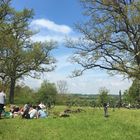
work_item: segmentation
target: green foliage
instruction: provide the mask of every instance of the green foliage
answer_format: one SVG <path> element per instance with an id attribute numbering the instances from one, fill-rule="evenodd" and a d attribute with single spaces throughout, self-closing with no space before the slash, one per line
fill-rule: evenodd
<path id="1" fill-rule="evenodd" d="M 35 104 L 36 102 L 35 103 L 36 99 L 35 101 L 36 95 L 35 91 L 33 91 L 30 87 L 22 85 L 17 85 L 15 88 L 15 104 L 25 104 L 29 102 L 30 103 Z"/>
<path id="2" fill-rule="evenodd" d="M 32 103 L 36 103 L 36 99 L 35 101 L 36 97 L 36 92 L 32 89 L 29 87 L 25 85 L 23 85 L 19 84 L 15 86 L 15 96 L 14 94 L 15 102 L 13 103 L 18 104 L 24 104 L 28 102 Z M 9 93 L 8 95 L 9 89 L 6 89 L 5 93 L 6 91 L 6 97 L 7 97 L 6 102 L 8 105 L 9 101 L 8 102 Z"/>
<path id="3" fill-rule="evenodd" d="M 116 106 L 116 102 L 119 101 L 114 97 L 109 97 L 109 106 L 114 108 Z"/>
<path id="4" fill-rule="evenodd" d="M 140 80 L 136 79 L 135 79 L 132 84 L 130 88 L 129 87 L 129 91 L 128 95 L 129 93 L 129 98 L 130 98 L 132 102 L 139 102 L 140 104 Z"/>
<path id="5" fill-rule="evenodd" d="M 41 85 L 40 89 L 38 91 L 37 96 L 37 100 L 46 103 L 44 104 L 48 104 L 55 103 L 57 95 L 57 89 L 55 84 L 53 83 L 51 83 L 47 81 L 43 81 L 43 83 Z"/>
<path id="6" fill-rule="evenodd" d="M 131 99 L 129 97 L 128 91 L 129 92 L 128 90 L 125 90 L 123 94 L 123 102 L 128 103 L 132 102 L 131 101 Z"/>
<path id="7" fill-rule="evenodd" d="M 128 90 L 124 91 L 123 97 L 123 101 L 128 104 L 129 103 L 133 104 L 131 105 L 135 105 L 139 104 L 140 106 L 140 80 L 139 79 L 135 79 L 134 81 L 133 79 L 133 82 L 131 86 Z"/>
<path id="8" fill-rule="evenodd" d="M 100 88 L 99 91 L 99 101 L 101 104 L 109 102 L 109 95 L 108 97 L 109 90 L 104 87 L 102 88 Z"/>

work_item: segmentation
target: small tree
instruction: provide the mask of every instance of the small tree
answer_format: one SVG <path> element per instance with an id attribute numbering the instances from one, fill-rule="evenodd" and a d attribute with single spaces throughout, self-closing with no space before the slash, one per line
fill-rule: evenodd
<path id="1" fill-rule="evenodd" d="M 55 84 L 53 83 L 51 83 L 46 80 L 41 84 L 41 85 L 40 89 L 39 89 L 37 94 L 38 98 L 37 100 L 46 103 L 44 104 L 48 104 L 50 107 L 52 103 L 55 103 L 57 95 L 57 89 Z"/>
<path id="2" fill-rule="evenodd" d="M 109 90 L 104 87 L 102 88 L 100 88 L 99 91 L 99 97 L 100 101 L 104 108 L 104 116 L 107 117 L 108 117 L 108 109 L 109 95 L 108 97 Z"/>
<path id="3" fill-rule="evenodd" d="M 102 105 L 105 103 L 109 102 L 109 95 L 108 97 L 109 90 L 104 87 L 103 87 L 99 89 L 99 100 Z"/>

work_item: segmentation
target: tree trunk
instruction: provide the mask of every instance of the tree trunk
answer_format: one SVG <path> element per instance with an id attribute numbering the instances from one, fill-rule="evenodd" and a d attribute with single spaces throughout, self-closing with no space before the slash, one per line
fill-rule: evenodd
<path id="1" fill-rule="evenodd" d="M 15 82 L 16 80 L 11 78 L 10 88 L 9 99 L 9 103 L 13 104 L 14 102 L 14 96 Z"/>

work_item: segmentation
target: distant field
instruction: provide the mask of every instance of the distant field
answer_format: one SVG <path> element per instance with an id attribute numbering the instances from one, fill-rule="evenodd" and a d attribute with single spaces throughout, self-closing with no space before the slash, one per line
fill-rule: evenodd
<path id="1" fill-rule="evenodd" d="M 82 108 L 87 111 L 86 112 L 76 113 L 71 114 L 70 117 L 66 118 L 61 118 L 52 115 L 45 119 L 39 119 L 27 120 L 19 118 L 7 119 L 1 119 L 0 122 L 0 140 L 140 140 L 140 110 L 136 110 L 116 109 L 114 113 L 111 109 L 109 111 L 110 117 L 106 118 L 103 117 L 103 110 L 98 109 L 86 108 Z M 62 111 L 65 107 L 57 107 L 53 109 L 53 112 L 58 112 Z"/>

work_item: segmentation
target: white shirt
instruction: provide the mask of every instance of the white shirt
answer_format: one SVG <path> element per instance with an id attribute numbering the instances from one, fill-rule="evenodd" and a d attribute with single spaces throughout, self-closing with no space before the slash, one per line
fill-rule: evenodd
<path id="1" fill-rule="evenodd" d="M 41 102 L 38 106 L 42 109 L 46 108 L 47 107 L 43 104 Z"/>
<path id="2" fill-rule="evenodd" d="M 29 111 L 30 118 L 32 118 L 36 117 L 37 113 L 37 110 L 35 109 L 31 109 L 33 110 Z"/>
<path id="3" fill-rule="evenodd" d="M 5 104 L 6 95 L 3 91 L 1 92 L 0 93 L 0 104 Z"/>

